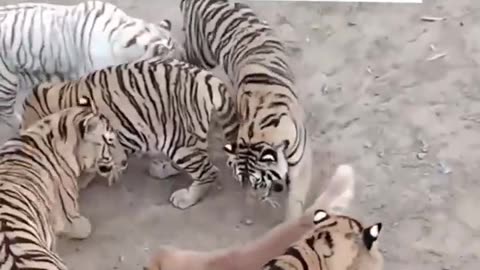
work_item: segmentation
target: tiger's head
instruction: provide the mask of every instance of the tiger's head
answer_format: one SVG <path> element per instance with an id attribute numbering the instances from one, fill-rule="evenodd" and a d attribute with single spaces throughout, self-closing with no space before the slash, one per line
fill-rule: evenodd
<path id="1" fill-rule="evenodd" d="M 108 158 L 99 161 L 96 168 L 91 168 L 86 174 L 93 174 L 97 173 L 103 177 L 107 177 L 110 183 L 116 181 L 121 173 L 126 170 L 128 163 L 128 158 L 127 154 L 117 138 L 117 132 L 112 127 L 106 117 L 98 112 L 94 97 L 83 95 L 77 98 L 66 98 L 71 96 L 65 93 L 70 82 L 69 81 L 60 83 L 44 82 L 33 87 L 32 92 L 25 100 L 23 104 L 23 111 L 20 129 L 27 129 L 38 121 L 50 115 L 68 108 L 75 107 L 83 107 L 98 117 L 102 118 L 101 122 L 106 122 L 98 126 L 108 125 L 112 136 L 108 135 L 107 137 L 112 137 L 113 145 L 108 146 L 113 152 L 114 166 L 112 167 Z M 81 86 L 76 90 L 81 89 L 86 86 Z M 93 148 L 87 145 L 85 149 Z M 85 154 L 90 153 L 86 149 Z M 103 145 L 105 149 L 107 145 Z M 57 102 L 52 102 L 53 99 Z M 64 99 L 62 100 L 62 94 Z"/>
<path id="2" fill-rule="evenodd" d="M 224 145 L 224 150 L 227 154 L 227 164 L 233 171 L 235 177 L 241 184 L 249 183 L 256 190 L 261 189 L 267 191 L 266 197 L 270 191 L 278 192 L 282 192 L 285 188 L 289 186 L 288 170 L 289 166 L 285 152 L 288 143 L 284 142 L 278 145 L 274 145 L 264 142 L 251 143 L 247 144 L 241 137 L 238 143 L 232 143 Z"/>
<path id="3" fill-rule="evenodd" d="M 156 23 L 148 23 L 142 20 L 136 20 L 131 23 L 126 23 L 122 28 L 118 30 L 118 33 L 113 40 L 113 53 L 116 60 L 119 64 L 125 63 L 138 60 L 142 60 L 154 57 L 160 57 L 164 59 L 169 59 L 183 57 L 183 52 L 181 47 L 177 41 L 171 36 L 171 21 L 166 19 Z"/>
<path id="4" fill-rule="evenodd" d="M 313 259 L 304 258 L 308 263 L 321 264 L 320 267 L 313 265 L 307 269 L 343 270 L 347 269 L 356 270 L 382 270 L 384 260 L 378 246 L 378 240 L 382 227 L 382 223 L 377 223 L 373 225 L 366 227 L 356 219 L 348 216 L 330 214 L 323 210 L 316 210 L 313 217 L 314 229 L 302 237 L 302 239 L 290 247 L 284 255 L 269 262 L 266 266 L 278 264 L 285 263 L 295 259 L 292 251 L 297 250 L 300 254 L 306 250 L 310 249 L 315 253 L 307 252 L 303 256 L 314 256 Z"/>
<path id="5" fill-rule="evenodd" d="M 80 161 L 85 171 L 95 171 L 101 176 L 109 179 L 109 184 L 117 179 L 127 166 L 127 157 L 117 138 L 116 132 L 106 117 L 102 114 L 98 113 L 88 98 L 82 97 L 79 101 L 79 107 L 90 107 L 93 113 L 88 115 L 79 121 L 78 129 L 80 140 L 76 148 L 77 157 Z"/>

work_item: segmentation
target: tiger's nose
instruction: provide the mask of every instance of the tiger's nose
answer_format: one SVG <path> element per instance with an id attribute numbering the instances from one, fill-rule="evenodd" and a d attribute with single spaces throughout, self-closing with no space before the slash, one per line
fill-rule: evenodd
<path id="1" fill-rule="evenodd" d="M 283 185 L 279 183 L 275 183 L 274 181 L 272 188 L 273 191 L 276 192 L 282 192 L 283 190 Z"/>

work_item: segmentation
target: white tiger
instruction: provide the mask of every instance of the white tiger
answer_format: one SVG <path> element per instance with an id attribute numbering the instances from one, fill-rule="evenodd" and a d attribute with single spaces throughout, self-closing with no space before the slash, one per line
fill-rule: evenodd
<path id="1" fill-rule="evenodd" d="M 17 129 L 22 111 L 21 104 L 33 85 L 46 81 L 59 81 L 75 79 L 92 71 L 109 66 L 154 56 L 163 56 L 168 59 L 175 55 L 176 42 L 171 36 L 171 21 L 163 20 L 158 23 L 150 23 L 140 19 L 131 17 L 114 5 L 99 1 L 89 1 L 74 5 L 57 5 L 41 3 L 24 3 L 0 7 L 0 82 L 0 120 Z"/>

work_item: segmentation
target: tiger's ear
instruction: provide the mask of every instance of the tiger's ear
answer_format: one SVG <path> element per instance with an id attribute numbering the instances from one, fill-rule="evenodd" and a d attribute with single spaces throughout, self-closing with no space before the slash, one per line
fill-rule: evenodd
<path id="1" fill-rule="evenodd" d="M 320 209 L 315 211 L 313 219 L 314 224 L 318 224 L 328 219 L 329 217 L 328 213 L 325 211 Z"/>
<path id="2" fill-rule="evenodd" d="M 364 229 L 363 232 L 363 241 L 367 249 L 370 250 L 375 242 L 376 242 L 379 236 L 380 232 L 382 228 L 382 223 L 378 223 L 376 224 Z"/>
<path id="3" fill-rule="evenodd" d="M 229 144 L 225 144 L 223 148 L 225 152 L 227 152 L 229 154 L 235 154 L 237 146 L 237 144 L 236 143 L 233 143 Z"/>
<path id="4" fill-rule="evenodd" d="M 165 19 L 156 24 L 160 27 L 168 31 L 171 31 L 172 25 L 171 21 L 167 19 Z"/>

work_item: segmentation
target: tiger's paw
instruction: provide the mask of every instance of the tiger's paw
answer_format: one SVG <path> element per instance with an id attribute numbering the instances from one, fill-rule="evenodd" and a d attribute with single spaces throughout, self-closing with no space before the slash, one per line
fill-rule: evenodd
<path id="1" fill-rule="evenodd" d="M 180 171 L 175 168 L 172 163 L 173 162 L 162 160 L 152 160 L 152 161 L 149 166 L 148 172 L 150 176 L 160 180 L 162 180 L 180 173 Z"/>
<path id="2" fill-rule="evenodd" d="M 69 238 L 74 239 L 85 239 L 89 237 L 91 233 L 92 229 L 91 223 L 90 223 L 89 219 L 83 216 L 78 216 L 80 217 L 76 218 L 71 222 L 70 227 L 64 234 Z"/>
<path id="3" fill-rule="evenodd" d="M 181 209 L 185 209 L 190 207 L 197 203 L 199 199 L 198 196 L 185 187 L 184 189 L 180 189 L 174 192 L 173 193 L 170 197 L 170 201 L 174 206 L 175 207 Z"/>

